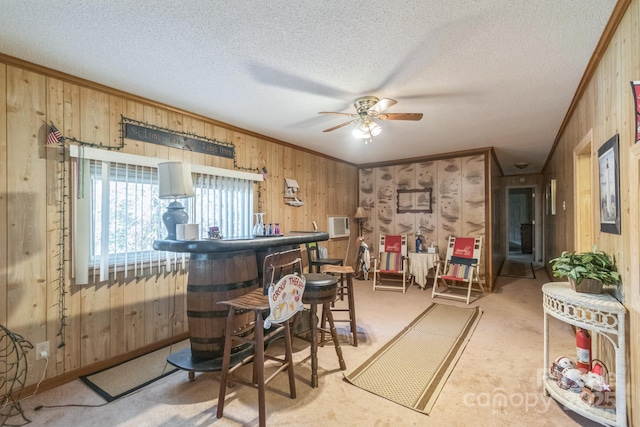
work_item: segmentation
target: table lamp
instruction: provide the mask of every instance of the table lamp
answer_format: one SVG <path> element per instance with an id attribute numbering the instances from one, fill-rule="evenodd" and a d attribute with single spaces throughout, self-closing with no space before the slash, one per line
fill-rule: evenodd
<path id="1" fill-rule="evenodd" d="M 362 236 L 362 220 L 367 217 L 367 215 L 363 207 L 359 206 L 356 211 L 355 215 L 354 216 L 355 219 L 358 219 L 359 227 L 359 236 Z"/>
<path id="2" fill-rule="evenodd" d="M 184 208 L 181 203 L 176 200 L 180 198 L 194 197 L 193 187 L 190 170 L 188 166 L 176 161 L 164 162 L 158 164 L 159 186 L 159 199 L 174 199 L 167 207 L 167 211 L 163 214 L 162 219 L 168 233 L 165 240 L 176 240 L 176 224 L 186 224 L 188 221 L 188 214 L 184 212 Z"/>

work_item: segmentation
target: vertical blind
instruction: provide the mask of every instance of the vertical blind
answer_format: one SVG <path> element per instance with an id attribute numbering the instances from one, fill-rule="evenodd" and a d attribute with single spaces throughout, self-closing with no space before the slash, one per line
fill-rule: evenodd
<path id="1" fill-rule="evenodd" d="M 157 163 L 165 160 L 72 146 L 71 156 L 76 158 L 75 171 L 73 182 L 76 196 L 74 200 L 74 237 L 73 258 L 76 284 L 88 284 L 91 273 L 91 282 L 109 280 L 116 272 L 122 272 L 126 278 L 130 273 L 137 276 L 175 269 L 180 262 L 185 265 L 185 255 L 171 252 L 154 251 L 152 245 L 154 240 L 164 238 L 166 231 L 161 218 L 169 201 L 161 201 L 158 196 L 158 184 Z M 250 236 L 253 207 L 253 182 L 263 180 L 261 175 L 222 169 L 192 165 L 195 197 L 183 202 L 190 217 L 189 222 L 201 224 L 201 238 L 211 226 L 218 226 L 224 237 Z"/>

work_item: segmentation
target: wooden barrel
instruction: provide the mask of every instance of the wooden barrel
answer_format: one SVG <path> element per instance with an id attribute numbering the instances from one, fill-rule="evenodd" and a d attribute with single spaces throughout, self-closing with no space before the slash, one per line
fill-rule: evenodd
<path id="1" fill-rule="evenodd" d="M 187 291 L 187 312 L 192 358 L 197 361 L 214 359 L 222 357 L 224 348 L 225 328 L 228 311 L 226 305 L 216 304 L 220 301 L 230 300 L 245 294 L 258 287 L 258 272 L 255 251 L 242 251 L 219 253 L 192 253 L 190 257 Z M 253 311 L 235 316 L 234 330 L 253 321 Z M 237 347 L 232 352 L 238 351 Z"/>

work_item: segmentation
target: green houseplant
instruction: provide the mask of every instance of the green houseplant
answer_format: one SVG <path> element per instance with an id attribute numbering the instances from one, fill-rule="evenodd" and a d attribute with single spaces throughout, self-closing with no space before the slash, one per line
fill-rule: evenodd
<path id="1" fill-rule="evenodd" d="M 578 253 L 565 251 L 558 257 L 550 261 L 554 277 L 567 277 L 573 289 L 578 292 L 597 293 L 601 293 L 603 285 L 613 285 L 618 286 L 620 283 L 620 276 L 615 265 L 615 261 L 611 256 L 604 252 L 598 251 L 594 244 L 591 252 Z"/>

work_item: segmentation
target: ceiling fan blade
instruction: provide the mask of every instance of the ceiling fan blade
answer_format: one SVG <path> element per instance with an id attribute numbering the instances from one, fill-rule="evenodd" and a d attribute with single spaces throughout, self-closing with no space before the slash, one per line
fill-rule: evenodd
<path id="1" fill-rule="evenodd" d="M 335 126 L 327 129 L 322 132 L 329 132 L 343 127 L 356 122 L 360 119 L 358 118 Z"/>
<path id="2" fill-rule="evenodd" d="M 422 119 L 423 115 L 422 113 L 388 113 L 386 114 L 380 114 L 377 118 L 381 120 L 407 120 L 418 121 Z"/>
<path id="3" fill-rule="evenodd" d="M 382 98 L 384 99 L 381 99 L 372 107 L 368 110 L 378 114 L 379 114 L 391 107 L 397 103 L 395 100 L 387 98 Z"/>
<path id="4" fill-rule="evenodd" d="M 331 112 L 318 112 L 318 114 L 325 114 L 340 115 L 354 117 L 358 117 L 358 115 L 353 113 L 332 112 Z"/>

